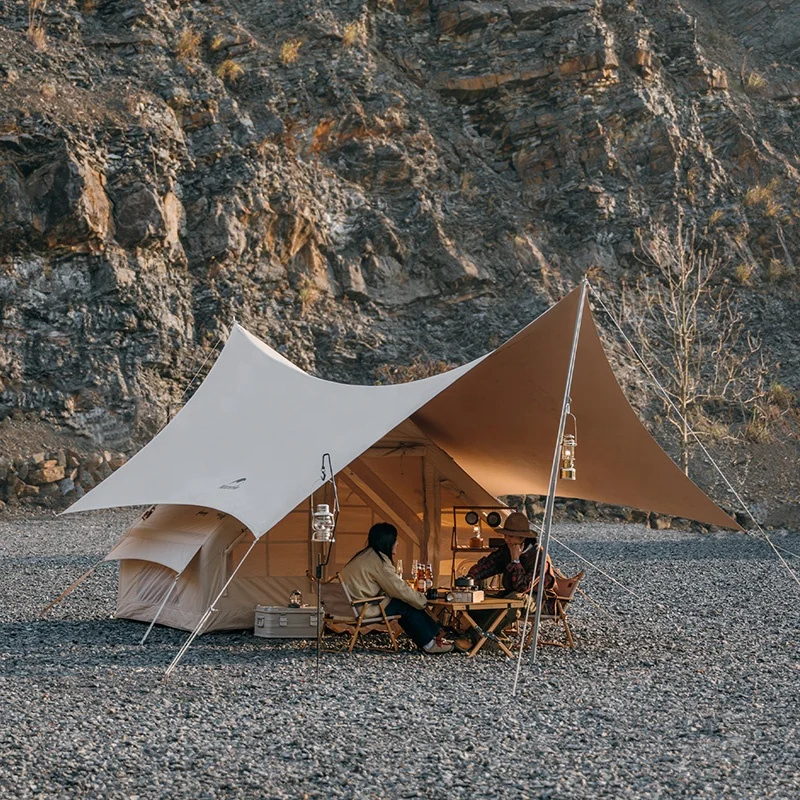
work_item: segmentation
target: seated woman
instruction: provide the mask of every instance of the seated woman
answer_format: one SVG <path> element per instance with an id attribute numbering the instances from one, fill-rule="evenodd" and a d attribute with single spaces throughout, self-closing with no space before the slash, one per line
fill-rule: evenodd
<path id="1" fill-rule="evenodd" d="M 441 639 L 441 626 L 425 610 L 427 601 L 424 595 L 409 587 L 395 571 L 394 563 L 397 546 L 397 529 L 389 523 L 382 522 L 373 525 L 369 532 L 367 546 L 356 554 L 340 571 L 339 576 L 355 599 L 385 595 L 386 599 L 382 601 L 387 615 L 399 615 L 401 627 L 423 652 L 430 654 L 448 653 L 453 649 L 453 644 Z"/>

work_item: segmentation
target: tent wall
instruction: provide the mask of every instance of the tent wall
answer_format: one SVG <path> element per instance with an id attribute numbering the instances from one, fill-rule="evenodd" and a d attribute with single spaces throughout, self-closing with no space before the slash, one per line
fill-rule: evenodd
<path id="1" fill-rule="evenodd" d="M 398 529 L 398 555 L 408 575 L 413 559 L 433 562 L 435 572 L 447 579 L 451 568 L 452 505 L 493 504 L 497 502 L 408 422 L 337 475 L 340 507 L 336 536 L 326 577 L 336 574 L 352 556 L 365 546 L 368 530 L 376 521 L 391 521 Z M 181 575 L 158 620 L 160 624 L 192 630 L 253 543 L 253 534 L 235 518 L 221 512 L 192 506 L 157 506 L 133 527 L 108 556 L 121 559 L 118 617 L 150 622 L 178 573 L 166 566 L 175 555 L 176 544 L 203 542 L 196 556 Z M 256 543 L 222 597 L 206 631 L 252 627 L 255 605 L 285 605 L 292 590 L 299 589 L 308 603 L 316 603 L 313 585 L 306 573 L 313 574 L 321 546 L 310 543 L 310 513 L 316 502 L 334 503 L 329 483 L 295 508 Z M 139 553 L 154 560 L 127 557 Z"/>

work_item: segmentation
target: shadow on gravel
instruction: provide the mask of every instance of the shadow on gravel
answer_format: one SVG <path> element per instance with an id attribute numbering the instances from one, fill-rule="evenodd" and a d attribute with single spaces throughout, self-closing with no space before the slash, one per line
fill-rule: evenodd
<path id="1" fill-rule="evenodd" d="M 121 620 L 43 621 L 0 624 L 0 653 L 5 671 L 16 676 L 36 677 L 52 674 L 85 673 L 87 667 L 129 669 L 165 670 L 189 634 L 165 628 L 155 628 L 145 645 L 138 644 L 148 626 Z M 315 641 L 271 642 L 255 637 L 249 632 L 213 633 L 196 639 L 182 663 L 192 667 L 253 666 L 256 660 L 272 665 L 316 660 Z M 371 651 L 369 655 L 381 658 L 414 657 L 416 653 L 404 652 L 398 653 Z M 322 659 L 347 659 L 347 654 L 323 652 Z"/>

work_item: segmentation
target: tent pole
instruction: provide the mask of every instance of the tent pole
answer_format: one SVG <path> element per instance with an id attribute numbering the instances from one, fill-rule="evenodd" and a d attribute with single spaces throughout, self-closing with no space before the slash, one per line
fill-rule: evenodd
<path id="1" fill-rule="evenodd" d="M 589 286 L 588 281 L 585 277 L 582 282 L 578 309 L 576 318 L 566 382 L 563 395 L 559 426 L 554 449 L 542 536 L 542 540 L 538 543 L 540 560 L 532 642 L 533 654 L 532 662 L 536 664 L 536 656 L 538 648 L 538 637 L 543 599 L 546 567 L 556 488 L 559 471 L 560 453 L 566 418 L 570 405 L 570 396 L 583 313 Z M 512 695 L 516 694 L 522 658 L 523 640 L 520 644 Z M 523 633 L 527 630 L 530 606 L 533 592 L 533 580 L 528 593 L 529 601 L 526 605 Z"/>
<path id="2" fill-rule="evenodd" d="M 194 640 L 199 634 L 202 628 L 211 616 L 217 609 L 215 608 L 216 604 L 224 594 L 233 579 L 244 562 L 261 538 L 254 536 L 254 540 L 250 547 L 236 566 L 218 594 L 201 618 L 197 625 L 178 652 L 166 670 L 164 676 L 164 680 L 168 679 L 180 662 L 188 650 Z"/>
<path id="3" fill-rule="evenodd" d="M 96 570 L 104 561 L 105 557 L 97 562 L 88 570 L 77 579 L 55 599 L 48 604 L 40 613 L 40 618 L 43 618 L 46 613 L 65 598 Z"/>
<path id="4" fill-rule="evenodd" d="M 157 620 L 177 585 L 177 583 L 182 573 L 178 573 L 175 578 L 172 584 L 169 588 L 161 602 L 155 615 L 143 637 L 140 642 L 140 646 L 144 644 L 153 628 Z"/>

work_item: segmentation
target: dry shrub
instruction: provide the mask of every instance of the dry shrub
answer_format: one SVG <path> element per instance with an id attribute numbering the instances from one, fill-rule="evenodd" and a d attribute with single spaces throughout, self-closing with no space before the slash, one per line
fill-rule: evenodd
<path id="1" fill-rule="evenodd" d="M 302 45 L 302 40 L 288 40 L 283 42 L 280 53 L 280 59 L 283 64 L 290 64 L 296 62 L 299 56 L 299 52 Z"/>
<path id="2" fill-rule="evenodd" d="M 767 423 L 760 419 L 754 419 L 747 422 L 744 431 L 745 438 L 752 443 L 764 443 L 769 442 L 772 438 L 772 434 Z"/>
<path id="3" fill-rule="evenodd" d="M 771 259 L 767 269 L 767 277 L 770 282 L 778 282 L 788 277 L 792 273 L 781 260 L 773 258 Z"/>
<path id="4" fill-rule="evenodd" d="M 218 66 L 215 74 L 221 79 L 234 84 L 244 73 L 243 67 L 235 61 L 231 59 L 227 59 Z"/>
<path id="5" fill-rule="evenodd" d="M 363 20 L 356 20 L 345 25 L 342 37 L 342 43 L 344 47 L 351 47 L 355 45 L 365 45 L 367 40 L 367 31 L 366 26 Z"/>
<path id="6" fill-rule="evenodd" d="M 771 403 L 775 405 L 781 410 L 789 410 L 795 407 L 797 403 L 797 397 L 790 389 L 779 383 L 776 382 L 771 385 L 769 392 L 769 399 Z"/>
<path id="7" fill-rule="evenodd" d="M 176 51 L 176 56 L 178 60 L 182 62 L 195 59 L 198 57 L 201 40 L 201 35 L 190 26 L 185 26 L 181 32 Z"/>
<path id="8" fill-rule="evenodd" d="M 46 49 L 46 37 L 44 27 L 44 15 L 46 8 L 47 0 L 28 0 L 28 25 L 26 33 L 27 37 L 33 46 L 40 51 Z"/>
<path id="9" fill-rule="evenodd" d="M 393 366 L 388 364 L 382 365 L 375 370 L 377 382 L 385 384 L 399 384 L 434 376 L 450 369 L 452 366 L 441 360 L 432 360 L 426 355 L 419 355 L 414 357 L 412 363 L 408 365 Z"/>

